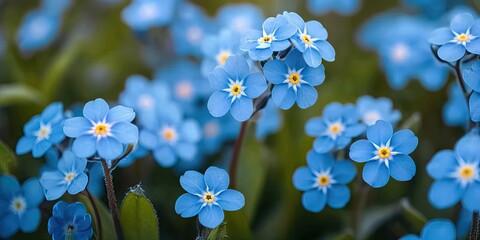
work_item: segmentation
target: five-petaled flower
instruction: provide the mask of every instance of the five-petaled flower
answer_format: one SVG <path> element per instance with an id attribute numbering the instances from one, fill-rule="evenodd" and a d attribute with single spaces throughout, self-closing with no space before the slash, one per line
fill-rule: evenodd
<path id="1" fill-rule="evenodd" d="M 435 240 L 439 239 L 446 240 L 452 240 L 457 239 L 455 226 L 450 220 L 444 219 L 434 219 L 429 221 L 428 221 L 422 230 L 420 236 L 415 235 L 413 234 L 409 234 L 404 236 L 399 240 Z"/>
<path id="2" fill-rule="evenodd" d="M 91 215 L 87 213 L 85 206 L 81 203 L 77 202 L 70 204 L 63 201 L 58 201 L 54 206 L 52 211 L 52 215 L 48 222 L 48 231 L 54 240 L 59 239 L 89 239 L 93 236 L 93 231 L 91 226 L 92 220 Z"/>

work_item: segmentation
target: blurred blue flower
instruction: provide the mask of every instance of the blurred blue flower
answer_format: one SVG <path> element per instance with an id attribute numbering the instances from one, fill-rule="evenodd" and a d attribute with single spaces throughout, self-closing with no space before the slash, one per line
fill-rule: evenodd
<path id="1" fill-rule="evenodd" d="M 447 126 L 466 126 L 469 120 L 468 113 L 468 107 L 463 94 L 459 86 L 455 83 L 450 85 L 449 90 L 449 98 L 443 107 L 442 116 L 444 121 Z"/>
<path id="2" fill-rule="evenodd" d="M 102 197 L 105 191 L 105 177 L 104 173 L 103 168 L 100 162 L 94 162 L 94 161 L 87 164 L 88 172 L 88 181 L 87 188 L 90 193 L 94 196 L 98 198 Z"/>
<path id="3" fill-rule="evenodd" d="M 58 201 L 54 206 L 52 212 L 52 216 L 48 221 L 48 231 L 51 236 L 52 234 L 52 239 L 89 239 L 93 236 L 93 231 L 91 225 L 92 222 L 91 215 L 87 213 L 85 206 L 81 203 L 77 202 L 70 204 L 63 201 Z"/>
<path id="4" fill-rule="evenodd" d="M 179 197 L 176 202 L 175 207 L 175 212 L 185 218 L 193 217 L 198 214 L 199 223 L 206 227 L 213 229 L 222 223 L 224 219 L 224 210 L 229 211 L 235 211 L 241 209 L 245 203 L 245 199 L 242 193 L 235 190 L 227 189 L 229 185 L 229 176 L 227 172 L 219 168 L 211 166 L 207 169 L 204 175 L 195 171 L 187 171 L 184 175 L 180 177 L 180 184 L 187 192 Z"/>
<path id="5" fill-rule="evenodd" d="M 138 31 L 146 31 L 154 27 L 164 26 L 168 24 L 172 21 L 179 0 L 164 0 L 160 1 L 152 0 L 133 0 L 128 6 L 123 9 L 122 14 L 122 18 L 125 23 L 130 26 L 133 30 Z"/>
<path id="6" fill-rule="evenodd" d="M 367 136 L 368 140 L 359 140 L 353 143 L 350 149 L 349 155 L 351 159 L 357 162 L 366 162 L 363 171 L 363 178 L 366 183 L 375 188 L 379 188 L 385 186 L 391 176 L 398 181 L 407 181 L 412 179 L 416 171 L 416 167 L 414 161 L 408 154 L 412 153 L 416 148 L 418 144 L 418 139 L 411 130 L 403 130 L 393 133 L 393 129 L 391 124 L 383 120 L 379 120 L 373 125 L 367 128 Z"/>
<path id="7" fill-rule="evenodd" d="M 67 191 L 72 195 L 76 194 L 84 190 L 87 185 L 88 181 L 88 177 L 84 172 L 88 161 L 84 158 L 79 158 L 74 155 L 71 151 L 68 150 L 63 152 L 63 154 L 57 165 L 57 169 L 53 171 L 44 172 L 40 178 L 40 182 L 43 187 L 46 199 L 50 201 L 55 200 L 59 198 Z"/>
<path id="8" fill-rule="evenodd" d="M 33 117 L 25 124 L 23 129 L 25 136 L 21 137 L 18 142 L 16 148 L 16 154 L 21 155 L 32 151 L 33 157 L 38 158 L 43 156 L 52 146 L 60 143 L 64 140 L 65 136 L 63 132 L 63 124 L 64 120 L 63 105 L 62 103 L 56 102 L 47 106 L 42 113 Z"/>
<path id="9" fill-rule="evenodd" d="M 23 19 L 20 27 L 17 33 L 17 42 L 21 50 L 25 52 L 33 52 L 41 49 L 47 46 L 52 43 L 59 33 L 60 29 L 61 21 L 60 16 L 43 9 L 38 9 L 40 10 L 35 10 L 28 13 L 26 15 Z"/>
<path id="10" fill-rule="evenodd" d="M 257 139 L 261 140 L 265 139 L 268 135 L 272 134 L 280 130 L 282 123 L 282 117 L 279 110 L 276 106 L 272 101 L 268 101 L 268 102 L 264 109 L 260 112 L 260 116 L 256 123 L 257 127 L 256 128 L 255 135 Z"/>
<path id="11" fill-rule="evenodd" d="M 472 211 L 476 211 L 480 210 L 478 203 L 478 199 L 480 196 L 480 183 L 479 166 L 480 162 L 478 157 L 480 152 L 478 147 L 480 143 L 480 137 L 476 134 L 470 133 L 461 138 L 456 144 L 454 150 L 443 150 L 434 155 L 430 162 L 428 163 L 426 168 L 428 173 L 435 181 L 430 188 L 428 198 L 430 203 L 435 207 L 441 209 L 451 207 L 461 201 L 464 208 Z"/>
<path id="12" fill-rule="evenodd" d="M 292 43 L 299 51 L 303 53 L 303 57 L 306 63 L 311 67 L 316 68 L 320 66 L 322 58 L 327 61 L 331 62 L 335 60 L 335 51 L 332 45 L 327 41 L 328 35 L 327 31 L 320 22 L 316 21 L 308 21 L 307 23 L 297 14 L 293 12 L 284 12 L 283 15 L 290 23 L 296 26 L 297 30 L 295 34 L 291 38 Z"/>
<path id="13" fill-rule="evenodd" d="M 323 15 L 329 12 L 336 12 L 342 15 L 351 15 L 355 13 L 360 9 L 361 1 L 359 0 L 308 0 L 307 2 L 308 10 L 312 13 L 316 15 Z"/>
<path id="14" fill-rule="evenodd" d="M 42 0 L 42 9 L 46 10 L 53 14 L 57 14 L 60 15 L 62 14 L 72 5 L 73 1 L 74 0 Z"/>
<path id="15" fill-rule="evenodd" d="M 280 108 L 285 110 L 291 108 L 295 102 L 296 102 L 299 107 L 303 109 L 310 107 L 317 101 L 318 93 L 314 87 L 322 84 L 325 78 L 325 73 L 323 65 L 321 65 L 316 68 L 309 67 L 304 60 L 301 52 L 295 49 L 294 49 L 289 52 L 284 61 L 278 60 L 272 60 L 267 62 L 264 67 L 264 73 L 269 82 L 273 84 L 272 97 L 273 102 Z"/>
<path id="16" fill-rule="evenodd" d="M 357 109 L 360 115 L 360 120 L 368 126 L 375 124 L 377 120 L 384 120 L 395 126 L 402 116 L 400 111 L 393 109 L 392 101 L 388 98 L 382 97 L 376 99 L 367 95 L 365 95 L 358 98 L 356 104 Z"/>
<path id="17" fill-rule="evenodd" d="M 198 124 L 195 120 L 187 119 L 183 119 L 181 112 L 176 105 L 167 105 L 157 109 L 157 116 L 156 121 L 145 125 L 145 127 L 141 130 L 139 143 L 144 147 L 153 151 L 154 158 L 161 167 L 170 167 L 177 163 L 178 158 L 187 160 L 191 160 L 195 158 L 198 152 L 197 144 L 201 137 L 200 128 Z"/>
<path id="18" fill-rule="evenodd" d="M 260 73 L 250 73 L 249 67 L 244 57 L 236 55 L 237 56 L 230 56 L 223 67 L 219 66 L 214 69 L 214 70 L 209 76 L 210 85 L 215 91 L 210 97 L 207 104 L 209 112 L 215 117 L 220 117 L 225 115 L 230 110 L 231 115 L 238 121 L 242 122 L 249 119 L 253 113 L 253 99 L 259 96 L 266 91 L 267 85 L 264 76 Z"/>
<path id="19" fill-rule="evenodd" d="M 417 8 L 425 15 L 431 18 L 437 18 L 441 16 L 447 10 L 448 4 L 448 0 L 404 0 L 402 1 L 406 6 L 410 7 Z"/>
<path id="20" fill-rule="evenodd" d="M 457 230 L 457 238 L 460 239 L 465 239 L 466 236 L 471 228 L 472 224 L 472 217 L 473 211 L 468 210 L 462 207 L 462 208 L 457 218 L 456 228 Z"/>
<path id="21" fill-rule="evenodd" d="M 45 153 L 44 157 L 46 161 L 44 165 L 40 168 L 40 175 L 44 172 L 50 171 L 54 171 L 57 169 L 57 165 L 60 158 L 59 154 L 59 150 L 55 148 L 51 148 Z"/>
<path id="22" fill-rule="evenodd" d="M 204 76 L 208 76 L 209 73 L 217 66 L 223 66 L 230 55 L 234 55 L 241 54 L 239 47 L 240 41 L 240 35 L 232 30 L 228 29 L 223 29 L 216 35 L 207 36 L 203 41 L 202 46 L 203 57 L 201 69 Z"/>
<path id="23" fill-rule="evenodd" d="M 351 104 L 347 104 L 343 105 L 335 102 L 327 105 L 323 111 L 322 117 L 316 117 L 309 120 L 305 126 L 305 132 L 310 136 L 317 137 L 314 142 L 314 150 L 319 153 L 326 153 L 332 150 L 337 150 L 345 148 L 350 143 L 352 138 L 358 136 L 364 132 L 366 128 L 364 124 L 359 124 L 359 117 L 355 106 Z"/>
<path id="24" fill-rule="evenodd" d="M 350 199 L 350 191 L 346 185 L 353 180 L 356 174 L 356 169 L 351 161 L 345 160 L 336 161 L 330 153 L 321 154 L 317 153 L 312 150 L 307 153 L 307 163 L 308 167 L 301 167 L 297 169 L 293 175 L 293 182 L 296 189 L 305 192 L 302 196 L 302 203 L 305 209 L 312 212 L 320 212 L 327 205 L 333 208 L 341 208 L 345 206 Z"/>
<path id="25" fill-rule="evenodd" d="M 0 27 L 0 59 L 2 58 L 6 48 L 7 43 L 6 42 L 5 36 L 3 31 Z"/>
<path id="26" fill-rule="evenodd" d="M 131 153 L 124 158 L 124 159 L 119 162 L 118 166 L 121 167 L 128 167 L 132 165 L 136 159 L 142 158 L 148 155 L 148 149 L 145 148 L 138 144 L 136 145 L 135 145 Z"/>
<path id="27" fill-rule="evenodd" d="M 258 61 L 263 61 L 271 57 L 274 51 L 278 52 L 286 49 L 291 46 L 289 38 L 293 36 L 297 30 L 294 25 L 290 24 L 284 16 L 280 15 L 276 17 L 271 17 L 265 20 L 262 26 L 262 31 L 256 30 L 250 30 L 244 33 L 242 41 L 240 45 L 240 49 L 247 51 L 251 59 Z"/>
<path id="28" fill-rule="evenodd" d="M 420 236 L 415 235 L 413 234 L 409 234 L 404 236 L 399 240 L 436 240 L 440 239 L 445 240 L 456 240 L 456 230 L 454 224 L 450 220 L 444 219 L 434 219 L 427 222 L 427 223 L 422 230 Z"/>
<path id="29" fill-rule="evenodd" d="M 38 207 L 44 199 L 41 186 L 37 178 L 31 178 L 24 182 L 21 187 L 19 183 L 15 177 L 7 175 L 0 175 L 0 238 L 10 239 L 19 229 L 23 232 L 28 233 L 34 232 L 39 226 L 41 218 L 41 213 Z"/>
<path id="30" fill-rule="evenodd" d="M 86 158 L 98 153 L 98 156 L 107 160 L 112 160 L 120 156 L 123 152 L 124 144 L 135 144 L 138 140 L 138 128 L 130 122 L 135 118 L 135 114 L 132 109 L 120 105 L 110 109 L 108 104 L 102 99 L 98 98 L 85 104 L 83 111 L 83 117 L 76 117 L 65 120 L 63 131 L 68 137 L 75 138 L 72 146 L 72 150 L 74 154 L 81 158 Z"/>
<path id="31" fill-rule="evenodd" d="M 240 123 L 228 115 L 218 118 L 213 117 L 206 111 L 202 111 L 198 118 L 201 124 L 202 128 L 202 139 L 198 146 L 201 146 L 200 150 L 203 154 L 208 155 L 215 153 L 222 148 L 223 144 L 227 141 L 236 139 L 238 135 L 240 128 Z"/>
<path id="32" fill-rule="evenodd" d="M 260 29 L 264 18 L 262 12 L 256 5 L 245 3 L 239 4 L 225 4 L 218 10 L 216 18 L 217 25 L 218 25 L 222 28 L 230 29 L 240 34 L 252 29 Z"/>
<path id="33" fill-rule="evenodd" d="M 475 21 L 472 15 L 468 13 L 464 13 L 458 15 L 450 21 L 450 27 L 445 27 L 439 28 L 432 32 L 428 41 L 432 44 L 440 46 L 437 53 L 441 59 L 449 62 L 453 62 L 462 58 L 467 51 L 474 54 L 480 54 L 480 21 Z"/>

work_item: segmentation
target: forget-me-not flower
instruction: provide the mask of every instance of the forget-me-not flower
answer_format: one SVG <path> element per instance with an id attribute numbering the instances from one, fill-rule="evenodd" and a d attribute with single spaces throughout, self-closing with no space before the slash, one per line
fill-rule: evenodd
<path id="1" fill-rule="evenodd" d="M 178 0 L 164 0 L 160 1 L 152 0 L 133 0 L 122 12 L 122 18 L 125 23 L 130 26 L 133 30 L 138 31 L 146 31 L 151 28 L 156 27 L 163 26 L 169 23 L 173 19 L 174 15 L 177 5 Z"/>
<path id="2" fill-rule="evenodd" d="M 393 107 L 391 99 L 383 97 L 376 99 L 367 95 L 365 95 L 358 98 L 356 104 L 358 112 L 359 112 L 361 121 L 368 126 L 375 124 L 377 120 L 384 120 L 395 126 L 397 122 L 401 119 L 401 111 L 393 109 Z"/>
<path id="3" fill-rule="evenodd" d="M 438 239 L 447 240 L 456 240 L 456 230 L 454 224 L 450 220 L 444 219 L 434 219 L 427 222 L 427 223 L 423 228 L 421 232 L 420 236 L 415 235 L 413 234 L 409 234 L 399 239 L 401 240 L 440 240 Z"/>
<path id="4" fill-rule="evenodd" d="M 449 98 L 443 107 L 442 114 L 443 120 L 447 126 L 466 126 L 469 120 L 468 110 L 468 106 L 464 96 L 458 84 L 454 83 L 449 87 Z M 471 109 L 477 109 L 475 107 Z"/>
<path id="5" fill-rule="evenodd" d="M 57 36 L 60 30 L 61 20 L 59 15 L 55 14 L 43 9 L 39 9 L 30 12 L 26 14 L 17 33 L 17 40 L 19 47 L 22 51 L 29 52 L 33 52 L 41 49 L 47 46 L 52 43 Z"/>
<path id="6" fill-rule="evenodd" d="M 269 101 L 260 113 L 260 116 L 256 122 L 256 126 L 255 135 L 257 139 L 261 140 L 265 139 L 269 135 L 275 133 L 279 131 L 282 125 L 283 120 L 278 107 L 271 101 Z"/>
<path id="7" fill-rule="evenodd" d="M 356 174 L 356 170 L 355 167 L 351 161 L 345 160 L 336 161 L 330 153 L 320 154 L 312 150 L 308 152 L 307 159 L 308 167 L 301 167 L 296 170 L 293 176 L 293 181 L 295 188 L 301 191 L 304 191 L 302 198 L 302 204 L 308 211 L 315 212 L 320 212 L 327 205 L 333 208 L 342 208 L 347 204 L 350 198 L 350 191 L 346 185 L 347 184 L 352 181 Z"/>
<path id="8" fill-rule="evenodd" d="M 241 54 L 239 47 L 240 41 L 240 35 L 236 32 L 232 30 L 228 29 L 222 29 L 218 34 L 214 35 L 208 36 L 203 40 L 202 45 L 202 49 L 203 57 L 201 69 L 204 76 L 208 76 L 209 73 L 217 66 L 223 66 L 230 55 L 234 55 Z"/>
<path id="9" fill-rule="evenodd" d="M 199 221 L 203 226 L 213 229 L 222 223 L 224 219 L 224 210 L 229 211 L 235 211 L 241 209 L 245 203 L 245 199 L 242 193 L 228 188 L 230 180 L 228 174 L 225 170 L 212 166 L 207 169 L 204 175 L 195 171 L 187 171 L 184 175 L 180 177 L 180 184 L 187 192 L 179 197 L 176 202 L 175 207 L 175 212 L 185 218 L 193 217 L 198 214 Z"/>
<path id="10" fill-rule="evenodd" d="M 243 56 L 235 55 L 229 57 L 223 67 L 219 66 L 214 69 L 209 75 L 210 86 L 216 91 L 210 96 L 207 105 L 209 112 L 215 117 L 220 117 L 225 115 L 230 110 L 231 115 L 238 121 L 242 122 L 248 120 L 253 113 L 253 99 L 259 96 L 266 91 L 267 85 L 264 76 L 260 73 L 251 73 L 248 64 Z"/>
<path id="11" fill-rule="evenodd" d="M 476 122 L 480 122 L 480 79 L 480 61 L 477 60 L 473 63 L 464 69 L 463 74 L 464 80 L 467 85 L 474 91 L 471 95 L 469 100 L 470 114 L 471 119 Z"/>
<path id="12" fill-rule="evenodd" d="M 270 83 L 274 84 L 272 92 L 272 100 L 280 109 L 290 109 L 296 101 L 299 107 L 303 109 L 310 107 L 317 101 L 318 93 L 314 87 L 319 85 L 324 82 L 325 76 L 323 64 L 315 68 L 313 68 L 307 65 L 303 58 L 302 53 L 295 49 L 293 49 L 286 56 L 285 61 L 277 60 L 268 61 L 263 68 L 265 76 Z"/>
<path id="13" fill-rule="evenodd" d="M 48 232 L 52 237 L 53 240 L 62 239 L 89 239 L 93 236 L 93 231 L 91 226 L 92 220 L 91 215 L 87 213 L 86 208 L 82 203 L 78 202 L 73 203 L 69 204 L 63 201 L 58 201 L 54 206 L 52 212 L 52 216 L 48 221 Z"/>
<path id="14" fill-rule="evenodd" d="M 256 5 L 247 3 L 242 3 L 238 4 L 226 4 L 221 7 L 218 11 L 216 17 L 216 21 L 218 25 L 225 29 L 230 29 L 236 32 L 241 34 L 249 30 L 254 29 L 260 29 L 264 18 L 262 12 Z"/>
<path id="15" fill-rule="evenodd" d="M 416 171 L 416 167 L 414 161 L 408 154 L 412 153 L 416 148 L 418 144 L 418 139 L 413 132 L 407 129 L 398 131 L 393 134 L 393 129 L 391 124 L 383 120 L 379 120 L 373 125 L 367 128 L 367 136 L 368 140 L 363 139 L 355 142 L 350 148 L 349 157 L 356 162 L 366 162 L 363 171 L 363 178 L 366 183 L 375 188 L 384 187 L 389 180 L 390 176 L 399 181 L 407 181 L 413 178 Z"/>
<path id="16" fill-rule="evenodd" d="M 361 4 L 361 0 L 308 0 L 307 2 L 308 10 L 316 15 L 323 15 L 329 12 L 336 12 L 342 15 L 349 15 L 353 14 L 359 10 Z"/>

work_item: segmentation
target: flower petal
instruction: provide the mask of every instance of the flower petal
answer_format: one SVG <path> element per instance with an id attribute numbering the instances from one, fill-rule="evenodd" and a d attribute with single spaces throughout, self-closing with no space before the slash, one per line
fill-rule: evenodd
<path id="1" fill-rule="evenodd" d="M 35 231 L 38 227 L 40 223 L 41 217 L 41 213 L 39 209 L 37 208 L 29 208 L 25 210 L 25 211 L 21 216 L 20 214 L 19 225 L 21 230 L 26 233 L 31 233 Z"/>
<path id="2" fill-rule="evenodd" d="M 335 141 L 330 138 L 331 137 L 326 136 L 322 136 L 315 139 L 314 144 L 313 146 L 315 151 L 319 153 L 326 153 L 335 148 Z"/>
<path id="3" fill-rule="evenodd" d="M 390 145 L 393 149 L 393 151 L 402 153 L 403 154 L 409 154 L 413 152 L 416 148 L 418 144 L 418 139 L 411 130 L 405 129 L 406 130 L 401 130 L 393 134 Z"/>
<path id="4" fill-rule="evenodd" d="M 297 89 L 297 96 L 296 98 L 297 104 L 301 109 L 305 109 L 315 104 L 316 101 L 318 97 L 318 94 L 315 88 L 307 84 L 303 84 L 300 88 Z"/>
<path id="5" fill-rule="evenodd" d="M 218 91 L 223 89 L 227 87 L 228 85 L 228 76 L 223 67 L 219 66 L 217 66 L 208 76 L 209 81 L 210 85 L 214 90 Z"/>
<path id="6" fill-rule="evenodd" d="M 389 161 L 390 175 L 395 179 L 398 181 L 408 181 L 412 179 L 416 172 L 416 166 L 413 160 L 410 156 L 401 154 L 393 156 L 393 160 Z"/>
<path id="7" fill-rule="evenodd" d="M 323 192 L 317 189 L 316 189 L 305 192 L 302 196 L 302 204 L 306 210 L 316 213 L 320 212 L 324 208 L 327 201 L 327 198 Z"/>
<path id="8" fill-rule="evenodd" d="M 320 66 L 322 60 L 322 56 L 319 50 L 315 49 L 311 47 L 308 47 L 303 54 L 304 59 L 308 66 L 315 68 Z"/>
<path id="9" fill-rule="evenodd" d="M 313 189 L 315 184 L 316 178 L 314 174 L 312 172 L 310 168 L 306 167 L 299 167 L 294 173 L 292 178 L 294 186 L 297 190 L 303 191 L 307 191 Z"/>
<path id="10" fill-rule="evenodd" d="M 429 202 L 436 208 L 441 209 L 448 208 L 453 206 L 460 200 L 463 193 L 459 184 L 453 179 L 443 179 L 434 182 L 431 186 L 429 190 L 428 197 Z"/>
<path id="11" fill-rule="evenodd" d="M 72 150 L 75 155 L 81 158 L 86 158 L 91 156 L 95 154 L 96 150 L 96 138 L 90 135 L 84 135 L 86 136 L 81 136 L 74 140 L 72 147 Z"/>
<path id="12" fill-rule="evenodd" d="M 370 161 L 366 163 L 363 169 L 363 178 L 366 183 L 375 188 L 379 188 L 384 186 L 388 183 L 390 176 L 389 171 L 385 164 L 379 161 L 375 160 L 374 161 Z"/>
<path id="13" fill-rule="evenodd" d="M 450 27 L 452 30 L 459 34 L 466 33 L 469 28 L 473 25 L 474 21 L 474 20 L 473 16 L 469 13 L 463 13 L 458 15 L 457 15 L 451 20 Z"/>
<path id="14" fill-rule="evenodd" d="M 109 110 L 109 107 L 105 100 L 101 99 L 102 98 L 98 98 L 94 100 L 86 103 L 83 109 L 83 115 L 90 120 L 94 122 L 103 121 L 106 116 Z"/>
<path id="15" fill-rule="evenodd" d="M 258 97 L 267 90 L 267 86 L 266 81 L 263 75 L 259 73 L 252 73 L 247 76 L 244 81 L 244 86 L 246 87 L 245 91 L 246 95 L 250 98 L 256 98 Z"/>
<path id="16" fill-rule="evenodd" d="M 231 107 L 231 111 L 230 112 L 234 119 L 238 121 L 243 122 L 249 119 L 253 113 L 253 100 L 247 97 L 242 97 L 234 101 Z"/>
<path id="17" fill-rule="evenodd" d="M 20 189 L 20 185 L 18 181 L 15 177 L 8 175 L 0 175 L 0 196 L 7 199 L 11 199 L 13 198 L 19 193 Z"/>
<path id="18" fill-rule="evenodd" d="M 446 43 L 445 45 L 441 46 L 438 50 L 438 56 L 443 60 L 449 62 L 454 62 L 460 59 L 464 56 L 466 51 L 464 46 L 460 44 L 454 43 Z"/>
<path id="19" fill-rule="evenodd" d="M 287 84 L 278 84 L 273 87 L 272 94 L 272 99 L 276 106 L 280 108 L 285 110 L 291 108 L 295 102 L 296 98 L 295 91 L 294 93 L 293 89 L 289 88 Z"/>
<path id="20" fill-rule="evenodd" d="M 153 151 L 153 154 L 154 158 L 159 165 L 163 167 L 171 167 L 177 162 L 177 158 L 173 150 L 170 146 L 163 146 Z"/>
<path id="21" fill-rule="evenodd" d="M 203 202 L 200 197 L 189 193 L 185 193 L 178 198 L 175 204 L 175 212 L 185 218 L 193 217 L 194 216 L 198 214 L 202 208 Z"/>
<path id="22" fill-rule="evenodd" d="M 443 27 L 435 30 L 430 34 L 429 41 L 432 44 L 439 45 L 443 45 L 454 39 L 455 35 L 454 35 L 449 27 Z"/>
<path id="23" fill-rule="evenodd" d="M 456 239 L 457 237 L 455 225 L 449 220 L 443 219 L 434 219 L 436 220 L 429 221 L 424 227 L 421 233 L 421 235 L 422 239 L 426 240 L 443 239 Z"/>
<path id="24" fill-rule="evenodd" d="M 76 117 L 72 118 L 66 119 L 63 125 L 63 130 L 66 136 L 73 138 L 76 138 L 81 136 L 85 134 L 92 129 L 93 125 L 92 124 L 87 118 L 81 117 Z"/>
<path id="25" fill-rule="evenodd" d="M 433 179 L 438 180 L 440 179 L 449 177 L 451 173 L 455 171 L 458 167 L 458 163 L 455 155 L 453 151 L 451 150 L 442 150 L 434 155 L 430 162 L 427 164 L 426 169 L 428 173 Z"/>
<path id="26" fill-rule="evenodd" d="M 348 187 L 346 185 L 342 184 L 333 184 L 328 190 L 327 194 L 328 200 L 327 198 L 327 202 L 330 207 L 335 209 L 342 208 L 347 204 L 350 199 L 350 191 Z"/>
<path id="27" fill-rule="evenodd" d="M 130 108 L 119 105 L 120 106 L 116 106 L 109 110 L 106 116 L 106 121 L 110 123 L 121 122 L 132 122 L 135 117 L 135 113 L 132 108 Z"/>
<path id="28" fill-rule="evenodd" d="M 333 157 L 330 153 L 324 153 L 322 154 L 312 150 L 310 150 L 307 154 L 307 163 L 310 168 L 318 172 L 322 172 L 326 171 L 330 169 L 334 166 L 335 162 L 334 158 Z"/>
<path id="29" fill-rule="evenodd" d="M 230 78 L 231 79 L 235 81 L 236 80 L 243 80 L 249 73 L 249 67 L 245 59 L 242 55 L 231 55 L 226 61 L 224 67 L 225 71 Z"/>
<path id="30" fill-rule="evenodd" d="M 318 51 L 323 59 L 329 62 L 333 62 L 335 59 L 335 50 L 331 44 L 327 41 L 319 41 L 314 43 L 318 49 Z M 315 66 L 309 65 L 313 67 L 317 67 L 319 66 Z"/>
<path id="31" fill-rule="evenodd" d="M 225 115 L 230 109 L 231 105 L 231 101 L 229 98 L 228 93 L 227 93 L 223 91 L 217 91 L 212 94 L 208 100 L 207 106 L 209 111 L 212 116 L 216 117 L 220 117 Z"/>
<path id="32" fill-rule="evenodd" d="M 85 189 L 88 183 L 88 179 L 87 175 L 83 172 L 80 173 L 80 174 L 75 177 L 75 178 L 68 187 L 68 189 L 67 189 L 69 194 L 73 195 L 77 194 Z"/>
<path id="33" fill-rule="evenodd" d="M 307 121 L 306 125 L 305 126 L 305 132 L 306 132 L 308 136 L 316 137 L 317 136 L 323 135 L 327 129 L 327 127 L 322 117 L 314 117 Z"/>
<path id="34" fill-rule="evenodd" d="M 341 184 L 347 184 L 353 180 L 356 175 L 356 169 L 352 161 L 346 160 L 341 160 L 336 162 L 332 169 L 331 174 L 332 174 L 332 178 L 335 179 L 336 183 Z"/>
<path id="35" fill-rule="evenodd" d="M 393 133 L 393 129 L 390 123 L 387 122 L 383 120 L 378 120 L 375 124 L 367 128 L 367 136 L 368 140 L 374 143 L 379 146 L 384 145 L 391 139 Z"/>
<path id="36" fill-rule="evenodd" d="M 263 70 L 265 76 L 268 81 L 273 84 L 278 84 L 282 83 L 285 79 L 285 75 L 288 73 L 288 69 L 284 62 L 280 60 L 275 59 L 269 61 L 264 65 Z"/>
<path id="37" fill-rule="evenodd" d="M 206 185 L 209 191 L 216 193 L 223 191 L 227 189 L 230 181 L 228 173 L 224 170 L 217 167 L 212 166 L 207 169 L 204 177 Z"/>
<path id="38" fill-rule="evenodd" d="M 31 207 L 38 206 L 42 201 L 43 203 L 44 197 L 42 187 L 38 179 L 36 178 L 31 178 L 26 181 L 23 184 L 21 188 L 22 195 L 25 199 L 28 206 Z"/>
<path id="39" fill-rule="evenodd" d="M 220 205 L 223 210 L 230 211 L 235 211 L 240 209 L 244 206 L 245 202 L 245 198 L 241 192 L 235 190 L 227 189 L 219 195 L 218 195 L 217 199 L 217 203 Z"/>
<path id="40" fill-rule="evenodd" d="M 371 160 L 374 156 L 375 158 L 375 153 L 376 149 L 370 141 L 364 139 L 356 141 L 352 144 L 350 148 L 349 155 L 351 159 L 357 162 L 365 162 Z"/>
<path id="41" fill-rule="evenodd" d="M 465 208 L 471 211 L 479 211 L 480 207 L 478 203 L 478 199 L 480 199 L 480 183 L 476 181 L 466 186 L 465 193 L 462 200 L 462 203 Z M 450 193 L 446 192 L 446 194 L 452 194 L 450 191 Z"/>
<path id="42" fill-rule="evenodd" d="M 199 214 L 199 222 L 204 226 L 211 229 L 215 228 L 223 222 L 224 218 L 224 213 L 221 207 L 217 205 L 208 205 L 202 208 L 202 209 Z"/>
<path id="43" fill-rule="evenodd" d="M 135 125 L 129 122 L 122 121 L 117 123 L 112 126 L 111 132 L 114 138 L 118 140 L 120 143 L 127 144 L 133 144 L 137 143 L 139 136 L 138 127 Z"/>
<path id="44" fill-rule="evenodd" d="M 204 178 L 204 175 L 195 171 L 186 171 L 180 178 L 180 183 L 183 189 L 192 194 L 198 194 L 202 195 L 206 190 L 206 186 Z"/>
<path id="45" fill-rule="evenodd" d="M 36 137 L 28 136 L 24 136 L 20 138 L 16 146 L 16 154 L 18 155 L 22 155 L 27 153 L 31 151 L 36 140 Z"/>
<path id="46" fill-rule="evenodd" d="M 116 139 L 112 137 L 105 137 L 107 138 L 102 138 L 98 141 L 97 142 L 97 150 L 100 157 L 105 159 L 108 160 L 112 160 L 120 156 L 123 152 L 123 145 Z"/>

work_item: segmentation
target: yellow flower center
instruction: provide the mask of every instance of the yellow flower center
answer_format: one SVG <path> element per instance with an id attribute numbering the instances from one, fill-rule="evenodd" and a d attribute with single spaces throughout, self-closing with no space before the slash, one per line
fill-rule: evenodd
<path id="1" fill-rule="evenodd" d="M 264 36 L 258 39 L 259 44 L 260 43 L 262 43 L 266 42 L 271 43 L 272 39 L 273 40 L 271 36 L 267 35 L 268 36 Z"/>
<path id="2" fill-rule="evenodd" d="M 303 35 L 301 39 L 302 39 L 302 40 L 306 45 L 310 45 L 312 44 L 311 37 L 308 35 Z"/>
<path id="3" fill-rule="evenodd" d="M 228 58 L 231 54 L 230 52 L 226 51 L 222 52 L 217 56 L 217 62 L 221 65 L 223 66 Z"/>
<path id="4" fill-rule="evenodd" d="M 75 177 L 75 173 L 71 172 L 67 174 L 66 173 L 64 180 L 68 183 L 70 183 Z"/>
<path id="5" fill-rule="evenodd" d="M 466 179 L 471 179 L 473 176 L 474 178 L 475 170 L 472 166 L 464 166 L 459 169 L 460 176 L 461 178 Z"/>
<path id="6" fill-rule="evenodd" d="M 469 35 L 465 34 L 461 34 L 457 36 L 457 40 L 461 42 L 467 42 L 469 39 Z"/>
<path id="7" fill-rule="evenodd" d="M 163 135 L 164 139 L 166 139 L 168 141 L 172 141 L 176 138 L 176 134 L 175 130 L 170 128 L 167 128 L 163 130 Z"/>
<path id="8" fill-rule="evenodd" d="M 390 157 L 391 155 L 391 151 L 390 149 L 386 147 L 383 147 L 378 150 L 378 154 L 379 158 L 384 159 L 386 159 Z"/>
<path id="9" fill-rule="evenodd" d="M 301 79 L 299 75 L 296 73 L 292 73 L 291 75 L 290 73 L 289 79 L 290 83 L 294 85 L 298 84 L 299 83 Z"/>
<path id="10" fill-rule="evenodd" d="M 94 133 L 97 135 L 104 135 L 108 133 L 109 131 L 109 126 L 106 124 L 104 124 L 100 123 L 102 124 L 97 124 L 94 129 Z"/>
<path id="11" fill-rule="evenodd" d="M 329 185 L 330 181 L 330 180 L 329 176 L 323 175 L 321 176 L 319 176 L 317 180 L 318 185 L 323 187 Z"/>
<path id="12" fill-rule="evenodd" d="M 215 200 L 215 196 L 212 193 L 208 192 L 209 193 L 205 193 L 203 196 L 203 201 L 206 203 L 211 203 Z"/>
<path id="13" fill-rule="evenodd" d="M 335 123 L 329 126 L 329 132 L 332 134 L 339 134 L 342 130 L 343 132 L 343 126 L 339 123 Z"/>
<path id="14" fill-rule="evenodd" d="M 242 87 L 238 84 L 234 84 L 231 88 L 231 93 L 235 96 L 239 95 L 242 91 Z"/>

